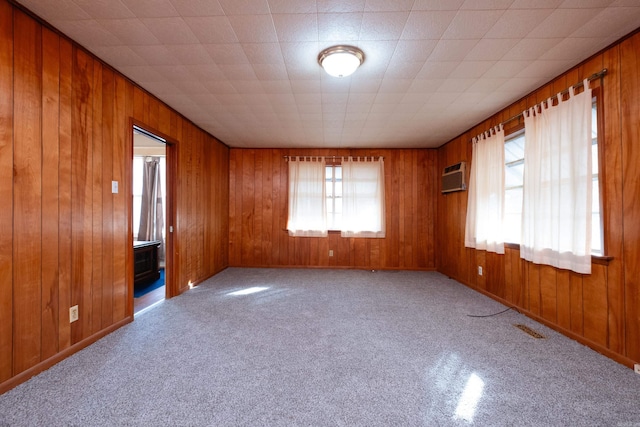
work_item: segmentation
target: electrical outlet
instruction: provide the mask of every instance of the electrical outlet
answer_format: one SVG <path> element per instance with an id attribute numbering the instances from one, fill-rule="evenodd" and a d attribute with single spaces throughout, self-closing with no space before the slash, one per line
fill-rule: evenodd
<path id="1" fill-rule="evenodd" d="M 482 266 L 478 266 L 478 275 L 481 276 L 483 275 L 483 271 Z"/>
<path id="2" fill-rule="evenodd" d="M 79 318 L 79 314 L 78 305 L 76 305 L 71 307 L 70 307 L 69 311 L 70 323 L 72 323 L 78 320 Z"/>
<path id="3" fill-rule="evenodd" d="M 329 257 L 333 257 L 333 250 L 329 250 Z"/>
<path id="4" fill-rule="evenodd" d="M 640 374 L 640 363 L 636 363 L 635 365 L 634 363 L 634 370 L 636 374 Z"/>

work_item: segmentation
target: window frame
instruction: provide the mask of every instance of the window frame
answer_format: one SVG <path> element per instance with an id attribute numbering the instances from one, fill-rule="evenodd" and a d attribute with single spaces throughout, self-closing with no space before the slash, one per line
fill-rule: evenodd
<path id="1" fill-rule="evenodd" d="M 335 160 L 333 161 L 327 161 L 325 164 L 325 186 L 328 182 L 326 171 L 330 168 L 332 169 L 331 181 L 331 197 L 326 191 L 326 200 L 327 218 L 332 217 L 331 221 L 327 220 L 332 224 L 326 228 L 328 232 L 339 233 L 341 232 L 338 222 L 335 221 L 336 214 L 335 209 L 335 202 L 337 198 L 342 199 L 342 195 L 336 197 L 336 184 L 339 183 L 340 187 L 342 186 L 342 178 L 338 181 L 336 179 L 336 175 L 335 170 L 342 167 L 341 161 Z M 330 211 L 329 202 L 331 202 L 331 213 Z M 342 187 L 340 189 L 340 194 L 342 194 Z M 341 219 L 342 212 L 339 213 Z"/>

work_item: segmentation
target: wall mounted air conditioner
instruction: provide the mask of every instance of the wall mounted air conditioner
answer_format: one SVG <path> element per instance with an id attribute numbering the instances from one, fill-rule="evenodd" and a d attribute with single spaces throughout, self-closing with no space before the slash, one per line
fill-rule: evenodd
<path id="1" fill-rule="evenodd" d="M 442 188 L 441 192 L 446 193 L 466 190 L 465 175 L 465 162 L 461 162 L 446 167 L 444 168 L 442 178 Z"/>

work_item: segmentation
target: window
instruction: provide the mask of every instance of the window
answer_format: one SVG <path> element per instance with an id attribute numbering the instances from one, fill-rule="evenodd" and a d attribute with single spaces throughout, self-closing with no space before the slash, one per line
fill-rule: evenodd
<path id="1" fill-rule="evenodd" d="M 362 237 L 385 238 L 384 202 L 384 163 L 382 157 L 348 158 L 337 159 L 341 163 L 326 164 L 324 157 L 302 158 L 298 157 L 289 157 L 289 184 L 287 229 L 290 236 L 309 237 L 325 237 L 328 230 L 340 231 L 342 237 Z"/>
<path id="2" fill-rule="evenodd" d="M 342 209 L 342 167 L 339 165 L 328 165 L 325 169 L 326 195 L 327 225 L 328 230 L 338 231 L 341 229 Z"/>
<path id="3" fill-rule="evenodd" d="M 522 206 L 523 198 L 524 158 L 525 130 L 523 129 L 508 135 L 505 139 L 505 198 L 504 231 L 505 242 L 520 244 L 521 232 Z M 598 136 L 597 103 L 595 97 L 592 104 L 592 175 L 593 179 L 592 196 L 592 241 L 591 246 L 593 255 L 603 255 L 603 250 L 602 239 L 603 241 L 600 204 L 598 150 Z"/>

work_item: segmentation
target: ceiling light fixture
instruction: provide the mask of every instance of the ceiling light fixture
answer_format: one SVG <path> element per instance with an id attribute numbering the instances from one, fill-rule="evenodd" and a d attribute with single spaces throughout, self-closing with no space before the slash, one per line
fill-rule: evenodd
<path id="1" fill-rule="evenodd" d="M 350 46 L 339 45 L 339 46 L 330 47 L 320 52 L 318 56 L 318 62 L 325 70 L 330 75 L 336 77 L 345 77 L 351 75 L 364 61 L 364 53 L 358 48 Z"/>

